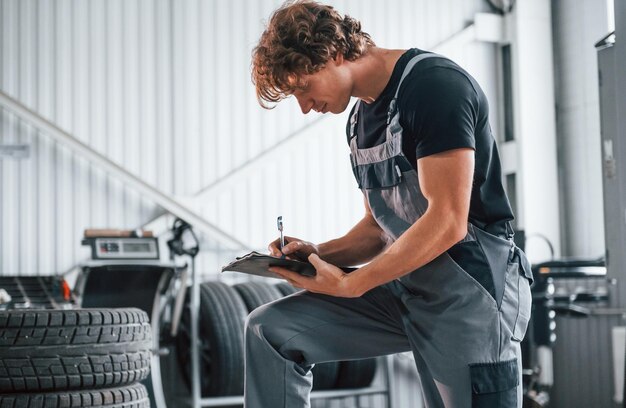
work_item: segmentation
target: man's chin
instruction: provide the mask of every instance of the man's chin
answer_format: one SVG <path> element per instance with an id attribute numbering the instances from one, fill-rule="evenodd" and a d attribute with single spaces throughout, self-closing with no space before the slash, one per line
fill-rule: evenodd
<path id="1" fill-rule="evenodd" d="M 328 110 L 328 113 L 336 114 L 340 114 L 344 112 L 347 108 L 349 104 L 349 100 L 348 103 L 342 104 L 341 106 L 337 107 L 333 107 Z"/>

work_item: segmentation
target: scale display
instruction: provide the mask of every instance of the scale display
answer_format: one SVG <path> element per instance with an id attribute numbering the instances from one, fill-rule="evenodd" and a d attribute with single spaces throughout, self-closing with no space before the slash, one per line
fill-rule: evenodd
<path id="1" fill-rule="evenodd" d="M 141 238 L 94 238 L 91 243 L 93 259 L 159 259 L 159 255 L 157 238 L 150 237 L 150 238 L 143 237 Z"/>

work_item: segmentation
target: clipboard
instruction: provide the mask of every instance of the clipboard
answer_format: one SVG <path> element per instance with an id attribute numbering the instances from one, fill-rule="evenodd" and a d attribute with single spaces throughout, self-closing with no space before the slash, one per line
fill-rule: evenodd
<path id="1" fill-rule="evenodd" d="M 222 268 L 222 272 L 228 271 L 232 271 L 265 277 L 276 278 L 281 278 L 280 276 L 267 270 L 269 267 L 278 266 L 285 268 L 298 273 L 303 276 L 311 277 L 316 275 L 316 271 L 312 264 L 305 262 L 283 258 L 279 258 L 254 251 L 238 258 Z"/>

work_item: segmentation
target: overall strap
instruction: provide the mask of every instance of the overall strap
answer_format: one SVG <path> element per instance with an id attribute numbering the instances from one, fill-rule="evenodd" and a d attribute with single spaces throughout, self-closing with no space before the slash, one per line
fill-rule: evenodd
<path id="1" fill-rule="evenodd" d="M 394 97 L 390 103 L 388 111 L 387 120 L 387 125 L 389 125 L 397 109 L 397 100 L 400 89 L 402 84 L 404 80 L 409 74 L 412 70 L 416 64 L 425 59 L 435 57 L 441 57 L 443 56 L 433 53 L 423 53 L 414 57 L 407 63 L 397 87 Z"/>
<path id="2" fill-rule="evenodd" d="M 361 100 L 362 99 L 357 99 L 357 101 L 355 104 L 353 113 L 350 119 L 350 131 L 349 140 L 352 140 L 355 136 L 355 130 L 357 122 L 358 116 L 358 111 L 360 106 Z"/>
<path id="3" fill-rule="evenodd" d="M 387 121 L 387 125 L 389 125 L 393 116 L 396 112 L 397 99 L 401 85 L 405 78 L 412 70 L 416 64 L 425 59 L 433 57 L 443 57 L 434 53 L 423 53 L 414 57 L 407 63 L 397 87 L 394 97 L 390 103 L 388 110 Z M 357 98 L 353 113 L 350 118 L 350 126 L 349 143 L 352 143 L 352 139 L 356 136 L 355 132 L 361 100 Z M 389 138 L 391 133 L 387 131 L 387 139 Z"/>

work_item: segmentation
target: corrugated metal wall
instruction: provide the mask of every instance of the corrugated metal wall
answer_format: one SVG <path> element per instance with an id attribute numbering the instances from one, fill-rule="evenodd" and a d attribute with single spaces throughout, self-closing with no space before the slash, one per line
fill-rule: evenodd
<path id="1" fill-rule="evenodd" d="M 2 1 L 0 5 L 1 21 L 1 88 L 95 149 L 167 192 L 172 192 L 171 127 L 168 123 L 171 117 L 171 84 L 169 43 L 160 40 L 169 38 L 169 2 L 75 1 Z M 3 110 L 0 125 L 0 144 L 30 144 L 31 157 L 23 160 L 1 160 L 2 192 L 0 274 L 56 273 L 65 270 L 87 254 L 79 245 L 84 227 L 133 227 L 152 216 L 153 204 L 145 202 L 133 192 L 18 119 Z"/>
<path id="2" fill-rule="evenodd" d="M 258 107 L 249 77 L 250 54 L 267 18 L 280 1 L 114 0 L 0 0 L 0 88 L 162 191 L 194 204 L 208 219 L 254 248 L 262 248 L 276 236 L 275 216 L 284 215 L 286 233 L 319 242 L 346 232 L 362 215 L 362 199 L 351 176 L 344 135 L 344 117 L 302 116 L 294 100 L 283 103 L 270 112 Z M 48 274 L 62 272 L 89 255 L 79 244 L 85 227 L 133 228 L 152 219 L 160 209 L 4 110 L 0 110 L 0 144 L 28 144 L 32 148 L 30 158 L 0 160 L 0 274 Z M 384 2 L 377 0 L 331 1 L 341 11 L 357 17 L 380 46 L 398 48 L 433 47 L 472 22 L 475 13 L 488 9 L 482 0 L 401 0 Z M 499 79 L 495 46 L 484 44 L 462 44 L 452 56 L 478 78 L 491 100 L 494 129 L 500 129 L 498 109 Z M 409 361 L 397 362 L 399 407 L 421 406 L 414 367 Z M 233 252 L 206 236 L 208 252 L 198 263 L 204 272 L 214 272 Z M 361 407 L 383 407 L 381 396 L 360 398 Z M 316 406 L 355 406 L 351 399 Z"/>

